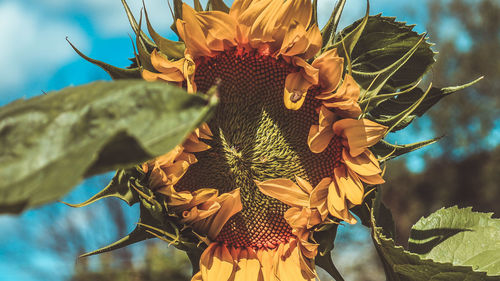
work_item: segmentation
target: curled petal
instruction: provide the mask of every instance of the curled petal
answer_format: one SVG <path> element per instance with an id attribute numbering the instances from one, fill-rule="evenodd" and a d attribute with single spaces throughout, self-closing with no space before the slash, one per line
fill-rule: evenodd
<path id="1" fill-rule="evenodd" d="M 371 176 L 376 175 L 381 173 L 380 165 L 378 161 L 371 151 L 367 149 L 361 154 L 356 157 L 353 157 L 344 149 L 342 153 L 342 158 L 349 169 L 350 169 L 359 175 L 364 176 Z"/>
<path id="2" fill-rule="evenodd" d="M 313 153 L 320 153 L 324 151 L 330 142 L 334 135 L 332 126 L 336 118 L 335 114 L 327 109 L 327 108 L 321 105 L 319 112 L 319 125 L 312 125 L 309 132 L 308 137 L 308 145 Z"/>
<path id="3" fill-rule="evenodd" d="M 304 54 L 304 59 L 309 59 L 319 52 L 322 46 L 322 39 L 321 32 L 318 27 L 317 24 L 313 24 L 307 31 L 306 37 L 308 38 L 309 44 L 309 45 Z"/>
<path id="4" fill-rule="evenodd" d="M 367 148 L 372 146 L 382 139 L 385 134 L 387 130 L 387 127 L 376 123 L 370 120 L 364 118 L 359 120 L 353 119 L 343 119 L 338 121 L 333 125 L 333 129 L 336 135 L 342 136 L 343 138 L 347 139 L 349 148 L 349 152 L 352 157 L 355 157 L 359 155 L 364 152 Z"/>
<path id="5" fill-rule="evenodd" d="M 308 59 L 315 55 L 321 48 L 322 40 L 320 31 L 316 24 L 312 25 L 307 31 L 305 27 L 296 21 L 293 21 L 293 23 L 290 27 L 289 31 L 285 35 L 281 48 L 280 53 L 281 55 L 290 57 L 294 56 L 301 55 L 306 59 Z"/>
<path id="6" fill-rule="evenodd" d="M 308 90 L 313 84 L 306 79 L 305 78 L 302 71 L 301 72 L 289 73 L 285 81 L 284 98 L 284 102 L 285 106 L 289 109 L 296 110 L 300 109 L 305 100 Z"/>
<path id="7" fill-rule="evenodd" d="M 296 181 L 298 185 L 305 193 L 310 194 L 312 192 L 313 188 L 309 182 L 305 180 L 298 176 L 296 176 Z"/>
<path id="8" fill-rule="evenodd" d="M 334 108 L 338 114 L 344 117 L 353 118 L 357 118 L 361 114 L 361 110 L 358 101 L 360 93 L 360 89 L 359 85 L 355 82 L 351 75 L 346 74 L 343 83 L 339 87 L 336 92 L 330 94 L 326 93 L 316 96 L 317 99 L 323 100 L 323 104 L 329 108 Z"/>
<path id="9" fill-rule="evenodd" d="M 329 186 L 331 183 L 332 179 L 328 177 L 324 178 L 323 178 L 313 190 L 310 195 L 310 207 L 312 208 L 316 208 L 320 214 L 323 221 L 324 220 L 325 220 L 328 215 L 327 201 L 328 195 L 328 190 Z"/>
<path id="10" fill-rule="evenodd" d="M 311 65 L 319 70 L 319 74 L 320 94 L 329 93 L 335 90 L 338 86 L 341 80 L 343 69 L 344 59 L 338 56 L 337 49 L 332 49 L 325 52 L 315 59 Z"/>
<path id="11" fill-rule="evenodd" d="M 192 224 L 196 222 L 207 218 L 210 216 L 214 215 L 220 208 L 221 207 L 219 203 L 211 201 L 209 201 L 194 207 L 189 210 L 182 212 L 182 217 L 181 222 L 187 224 Z"/>
<path id="12" fill-rule="evenodd" d="M 241 201 L 240 192 L 239 188 L 227 193 L 225 193 L 219 196 L 216 200 L 221 206 L 219 211 L 213 216 L 207 220 L 204 224 L 204 228 L 208 230 L 203 233 L 207 233 L 209 238 L 215 239 L 219 233 L 226 222 L 235 214 L 242 210 L 242 206 Z"/>
<path id="13" fill-rule="evenodd" d="M 345 191 L 341 189 L 338 185 L 334 179 L 329 186 L 328 191 L 328 195 L 327 206 L 330 213 L 333 216 L 343 220 L 351 224 L 355 224 L 356 220 L 349 211 L 349 207 L 345 199 Z"/>
<path id="14" fill-rule="evenodd" d="M 350 201 L 353 205 L 359 205 L 362 203 L 364 192 L 364 187 L 358 176 L 349 169 L 342 165 L 342 166 L 338 167 L 334 169 L 334 178 L 337 184 L 338 188 L 344 191 L 346 196 L 346 199 Z"/>
<path id="15" fill-rule="evenodd" d="M 381 184 L 385 183 L 385 181 L 380 174 L 376 174 L 371 176 L 366 176 L 358 175 L 360 179 L 364 182 L 368 184 L 376 185 L 377 184 Z"/>

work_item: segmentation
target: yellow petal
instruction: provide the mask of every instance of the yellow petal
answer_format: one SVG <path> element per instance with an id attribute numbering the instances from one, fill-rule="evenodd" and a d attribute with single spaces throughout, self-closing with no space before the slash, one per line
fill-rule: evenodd
<path id="1" fill-rule="evenodd" d="M 313 24 L 307 31 L 306 36 L 308 39 L 309 45 L 306 50 L 304 56 L 305 59 L 309 59 L 313 57 L 319 52 L 322 46 L 322 39 L 321 32 L 318 27 L 317 24 Z"/>
<path id="2" fill-rule="evenodd" d="M 250 5 L 251 3 L 252 5 L 253 0 L 235 0 L 231 6 L 229 14 L 235 18 L 238 18 L 241 13 L 247 10 Z"/>
<path id="3" fill-rule="evenodd" d="M 341 80 L 343 69 L 344 59 L 338 56 L 337 49 L 332 49 L 326 52 L 325 52 L 315 59 L 311 65 L 319 70 L 319 82 L 321 89 L 320 94 L 329 93 L 335 90 L 338 86 Z"/>
<path id="4" fill-rule="evenodd" d="M 281 55 L 290 57 L 301 54 L 305 53 L 305 52 L 309 46 L 309 41 L 307 37 L 307 32 L 305 26 L 301 25 L 295 20 L 290 27 L 289 31 L 285 35 L 281 48 L 280 53 Z"/>
<path id="5" fill-rule="evenodd" d="M 275 280 L 274 269 L 274 263 L 273 263 L 275 252 L 276 254 L 277 249 L 272 249 L 274 250 L 263 248 L 257 250 L 257 256 L 260 262 L 261 266 L 261 271 L 263 276 L 263 280 L 266 281 L 273 281 Z"/>
<path id="6" fill-rule="evenodd" d="M 310 204 L 311 208 L 316 208 L 319 212 L 321 215 L 322 220 L 323 220 L 327 217 L 328 213 L 327 205 L 328 191 L 329 186 L 331 183 L 331 178 L 327 177 L 323 178 L 313 190 L 310 195 Z"/>
<path id="7" fill-rule="evenodd" d="M 372 146 L 382 139 L 385 134 L 387 130 L 387 127 L 376 123 L 370 120 L 364 118 L 357 120 L 348 118 L 337 121 L 333 126 L 334 133 L 345 138 L 348 142 L 350 155 L 354 158 L 364 152 L 367 148 Z"/>
<path id="8" fill-rule="evenodd" d="M 327 201 L 328 205 L 328 209 L 332 215 L 338 214 L 339 212 L 340 211 L 346 209 L 347 207 L 345 200 L 345 194 L 344 190 L 339 188 L 338 184 L 334 181 L 332 181 L 329 186 L 328 191 L 328 196 Z"/>
<path id="9" fill-rule="evenodd" d="M 273 41 L 273 35 L 275 31 L 276 19 L 277 21 L 276 14 L 282 4 L 280 1 L 266 0 L 261 0 L 259 1 L 254 1 L 239 15 L 238 20 L 240 24 L 248 27 L 248 37 L 252 47 L 257 48 L 260 43 Z"/>
<path id="10" fill-rule="evenodd" d="M 312 125 L 309 132 L 307 141 L 310 149 L 313 153 L 320 153 L 324 151 L 328 146 L 330 142 L 334 135 L 333 130 L 330 128 L 324 128 L 322 131 L 318 125 Z"/>
<path id="11" fill-rule="evenodd" d="M 362 176 L 371 176 L 382 173 L 378 161 L 374 155 L 367 149 L 361 154 L 356 157 L 352 157 L 348 152 L 347 154 L 345 148 L 342 153 L 342 158 L 349 169 Z"/>
<path id="12" fill-rule="evenodd" d="M 336 181 L 338 188 L 344 191 L 347 200 L 349 200 L 352 204 L 356 205 L 360 205 L 363 200 L 364 191 L 364 187 L 357 175 L 353 173 L 343 165 L 334 169 L 334 180 Z"/>
<path id="13" fill-rule="evenodd" d="M 233 17 L 226 13 L 219 11 L 209 11 L 197 13 L 196 17 L 202 28 L 206 33 L 206 41 L 209 48 L 213 51 L 223 51 L 231 47 L 236 46 L 236 21 Z"/>
<path id="14" fill-rule="evenodd" d="M 263 281 L 263 275 L 261 269 L 261 265 L 257 256 L 256 252 L 251 248 L 242 248 L 238 256 L 238 269 L 235 274 L 234 279 L 236 281 Z"/>
<path id="15" fill-rule="evenodd" d="M 186 152 L 192 152 L 190 153 L 205 151 L 211 148 L 211 147 L 202 141 L 197 138 L 197 137 L 193 135 L 189 135 L 182 145 L 184 148 Z"/>
<path id="16" fill-rule="evenodd" d="M 340 86 L 335 93 L 327 93 L 321 94 L 316 96 L 317 99 L 323 100 L 323 105 L 324 105 L 330 108 L 335 108 L 336 113 L 343 117 L 350 118 L 358 118 L 361 113 L 361 110 L 358 101 L 360 93 L 360 89 L 359 85 L 355 82 L 351 75 L 346 74 L 343 82 Z"/>
<path id="17" fill-rule="evenodd" d="M 305 193 L 310 194 L 312 192 L 313 188 L 309 182 L 305 180 L 298 176 L 295 177 L 295 178 L 298 185 Z"/>
<path id="18" fill-rule="evenodd" d="M 210 188 L 202 188 L 192 192 L 193 198 L 191 204 L 196 205 L 209 201 L 213 201 L 217 198 L 218 194 L 218 190 Z"/>
<path id="19" fill-rule="evenodd" d="M 200 271 L 194 275 L 191 280 L 192 281 L 203 281 L 201 271 Z"/>
<path id="20" fill-rule="evenodd" d="M 226 281 L 231 279 L 229 278 L 233 275 L 234 263 L 232 257 L 227 247 L 223 244 L 212 243 L 203 253 L 200 260 L 200 269 L 202 276 L 203 280 L 217 280 Z"/>
<path id="21" fill-rule="evenodd" d="M 309 195 L 305 192 L 298 186 L 292 181 L 288 179 L 273 179 L 262 182 L 255 181 L 260 191 L 266 195 L 277 199 L 284 203 L 293 207 L 299 207 L 308 206 L 309 200 Z"/>
<path id="22" fill-rule="evenodd" d="M 187 92 L 190 93 L 195 93 L 197 89 L 196 85 L 194 81 L 195 69 L 196 69 L 194 61 L 192 57 L 189 53 L 185 53 L 185 59 L 183 69 L 183 73 L 186 81 L 187 87 Z"/>
<path id="23" fill-rule="evenodd" d="M 287 108 L 293 110 L 297 110 L 301 107 L 305 100 L 308 90 L 313 84 L 305 78 L 304 70 L 299 72 L 291 73 L 287 76 L 285 81 L 284 98 L 284 103 Z"/>
<path id="24" fill-rule="evenodd" d="M 367 176 L 358 175 L 361 180 L 366 183 L 369 184 L 375 185 L 376 184 L 381 184 L 385 183 L 385 181 L 380 174 L 375 174 L 377 175 Z"/>
<path id="25" fill-rule="evenodd" d="M 239 188 L 230 192 L 220 195 L 216 200 L 221 206 L 220 210 L 211 218 L 210 222 L 207 222 L 208 228 L 207 234 L 210 239 L 215 239 L 227 221 L 235 214 L 242 210 L 242 207 L 240 194 L 240 190 Z"/>
<path id="26" fill-rule="evenodd" d="M 285 212 L 284 217 L 288 224 L 294 229 L 308 228 L 307 227 L 308 221 L 310 214 L 311 216 L 311 211 L 309 208 L 305 207 L 300 208 L 296 207 L 292 207 Z"/>
<path id="27" fill-rule="evenodd" d="M 178 79 L 176 80 L 170 80 L 173 81 L 180 82 L 184 80 L 182 73 L 184 62 L 185 59 L 181 59 L 176 61 L 170 61 L 167 57 L 160 53 L 158 53 L 157 49 L 154 49 L 151 54 L 151 62 L 154 68 L 158 71 L 164 74 L 168 74 L 170 73 L 178 75 Z"/>
<path id="28" fill-rule="evenodd" d="M 294 20 L 303 26 L 309 26 L 312 14 L 312 2 L 309 0 L 291 0 L 284 3 L 280 1 L 273 1 L 280 3 L 280 9 L 278 13 L 273 15 L 277 20 L 277 26 L 282 26 L 289 27 Z"/>
<path id="29" fill-rule="evenodd" d="M 216 202 L 210 201 L 204 203 L 194 207 L 189 210 L 182 212 L 182 217 L 181 222 L 184 223 L 188 224 L 192 224 L 196 222 L 207 218 L 213 215 L 220 210 L 220 204 Z"/>
<path id="30" fill-rule="evenodd" d="M 180 85 L 180 84 L 184 79 L 183 75 L 176 72 L 166 73 L 156 73 L 143 69 L 141 74 L 143 79 L 150 82 L 160 81 L 167 82 L 171 82 L 175 84 Z M 179 80 L 181 81 L 177 82 L 175 82 Z"/>
<path id="31" fill-rule="evenodd" d="M 201 25 L 198 21 L 196 17 L 196 11 L 187 4 L 183 3 L 182 10 L 182 20 L 180 19 L 177 20 L 176 25 L 179 35 L 186 44 L 186 51 L 194 57 L 205 56 L 210 56 L 213 54 L 207 44 L 205 35 Z"/>

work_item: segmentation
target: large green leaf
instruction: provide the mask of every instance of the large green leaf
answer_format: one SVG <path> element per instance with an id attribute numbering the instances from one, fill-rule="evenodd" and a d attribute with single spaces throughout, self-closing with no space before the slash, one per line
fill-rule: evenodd
<path id="1" fill-rule="evenodd" d="M 405 250 L 403 247 L 395 245 L 394 241 L 391 235 L 390 231 L 386 231 L 384 227 L 379 224 L 388 225 L 390 211 L 380 202 L 375 202 L 372 211 L 372 236 L 377 252 L 381 259 L 386 275 L 388 281 L 420 281 L 424 280 L 435 281 L 455 281 L 459 280 L 470 281 L 489 281 L 500 280 L 500 276 L 487 276 L 485 272 L 479 272 L 473 267 L 458 263 L 454 265 L 450 260 L 433 260 Z M 467 229 L 458 229 L 454 229 L 454 234 L 467 232 Z M 455 255 L 453 249 L 449 249 L 449 256 Z M 495 240 L 499 242 L 498 235 L 498 227 Z M 452 234 L 447 236 L 450 240 L 453 235 Z M 474 225 L 479 226 L 472 221 L 470 223 Z M 447 227 L 453 229 L 453 225 Z M 455 219 L 460 219 L 456 216 Z M 431 224 L 430 228 L 434 227 Z"/>
<path id="2" fill-rule="evenodd" d="M 0 109 L 0 200 L 0 212 L 18 213 L 26 208 L 36 206 L 59 199 L 85 177 L 119 168 L 128 167 L 165 153 L 181 142 L 195 128 L 207 119 L 216 105 L 216 96 L 209 100 L 200 96 L 186 94 L 185 90 L 162 83 L 154 83 L 137 80 L 123 80 L 118 82 L 99 82 L 77 87 L 73 87 L 28 100 L 19 100 Z"/>
<path id="3" fill-rule="evenodd" d="M 365 27 L 351 54 L 354 79 L 366 89 L 377 75 L 377 72 L 389 66 L 400 59 L 420 41 L 422 36 L 412 30 L 414 26 L 409 26 L 404 23 L 395 21 L 395 18 L 384 17 L 378 15 L 369 17 Z M 400 67 L 398 71 L 388 79 L 387 85 L 395 89 L 411 85 L 420 79 L 434 63 L 434 53 L 431 49 L 431 44 L 427 42 L 422 42 L 418 47 L 406 63 Z M 342 34 L 348 34 L 354 30 L 362 21 L 358 21 L 353 24 L 342 31 Z"/>
<path id="4" fill-rule="evenodd" d="M 474 212 L 469 208 L 460 209 L 456 206 L 451 208 L 441 209 L 426 218 L 421 218 L 412 228 L 409 243 L 409 249 L 413 252 L 418 253 L 422 258 L 429 259 L 440 262 L 447 262 L 457 265 L 466 265 L 471 266 L 476 271 L 481 271 L 485 272 L 489 275 L 495 275 L 500 276 L 500 219 L 491 219 L 492 213 L 486 213 Z"/>

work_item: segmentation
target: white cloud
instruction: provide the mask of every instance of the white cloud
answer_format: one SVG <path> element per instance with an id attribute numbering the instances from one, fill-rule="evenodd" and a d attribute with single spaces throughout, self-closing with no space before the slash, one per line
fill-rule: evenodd
<path id="1" fill-rule="evenodd" d="M 2 80 L 0 84 L 0 89 L 14 90 L 20 89 L 26 82 L 48 77 L 60 67 L 76 57 L 74 53 L 65 41 L 65 37 L 69 35 L 83 47 L 87 45 L 87 39 L 81 28 L 66 21 L 55 18 L 47 18 L 34 7 L 29 5 L 24 5 L 20 2 L 8 1 L 0 3 L 0 61 L 2 65 L 0 69 L 0 76 Z"/>

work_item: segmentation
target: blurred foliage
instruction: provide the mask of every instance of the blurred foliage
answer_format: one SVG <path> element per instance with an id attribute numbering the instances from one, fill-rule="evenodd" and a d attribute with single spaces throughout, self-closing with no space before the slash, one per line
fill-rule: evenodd
<path id="1" fill-rule="evenodd" d="M 71 281 L 85 281 L 89 280 L 100 281 L 171 281 L 177 281 L 190 280 L 190 270 L 191 264 L 186 254 L 172 247 L 167 248 L 167 244 L 159 241 L 150 241 L 147 245 L 144 254 L 136 257 L 138 263 L 136 264 L 130 260 L 124 259 L 121 255 L 122 251 L 109 252 L 97 256 L 98 262 L 94 268 L 87 258 L 79 259 L 76 265 L 74 274 Z"/>
<path id="2" fill-rule="evenodd" d="M 396 236 L 397 244 L 406 245 L 411 225 L 417 221 L 421 216 L 426 215 L 444 206 L 449 207 L 455 205 L 461 207 L 472 206 L 474 211 L 487 212 L 494 212 L 497 218 L 500 213 L 500 205 L 497 200 L 500 196 L 500 189 L 497 185 L 500 181 L 500 146 L 493 151 L 474 154 L 460 161 L 455 161 L 450 159 L 440 158 L 429 161 L 425 171 L 418 174 L 411 173 L 400 160 L 395 160 L 388 165 L 387 183 L 383 185 L 384 201 L 392 211 L 397 225 L 398 232 Z"/>
<path id="3" fill-rule="evenodd" d="M 452 156 L 459 148 L 467 153 L 483 150 L 486 146 L 484 138 L 491 132 L 495 121 L 500 119 L 500 69 L 500 26 L 500 2 L 496 0 L 482 0 L 478 1 L 458 0 L 429 1 L 428 9 L 430 17 L 427 27 L 431 41 L 436 43 L 436 48 L 439 52 L 436 63 L 429 78 L 438 86 L 466 82 L 484 75 L 485 79 L 459 94 L 448 97 L 444 103 L 439 104 L 429 112 L 436 135 L 446 135 L 439 144 L 444 153 L 444 157 Z"/>
<path id="4" fill-rule="evenodd" d="M 427 215 L 444 206 L 449 207 L 455 205 L 461 207 L 472 206 L 475 211 L 500 213 L 500 206 L 497 201 L 500 196 L 500 148 L 488 147 L 485 139 L 492 131 L 495 121 L 500 119 L 499 109 L 500 97 L 498 93 L 500 89 L 500 32 L 500 2 L 493 0 L 469 1 L 461 0 L 428 1 L 430 18 L 427 28 L 432 41 L 437 43 L 435 49 L 439 51 L 437 59 L 429 78 L 438 86 L 469 81 L 483 75 L 485 79 L 458 94 L 446 98 L 445 102 L 436 105 L 429 113 L 432 127 L 437 135 L 445 135 L 436 145 L 444 153 L 437 158 L 427 158 L 425 171 L 418 174 L 411 173 L 404 163 L 404 159 L 393 160 L 389 162 L 385 178 L 387 182 L 383 187 L 384 200 L 393 213 L 397 227 L 396 243 L 406 246 L 411 226 L 422 216 Z M 422 132 L 428 130 L 428 127 L 416 127 Z M 457 157 L 457 150 L 464 153 Z"/>

